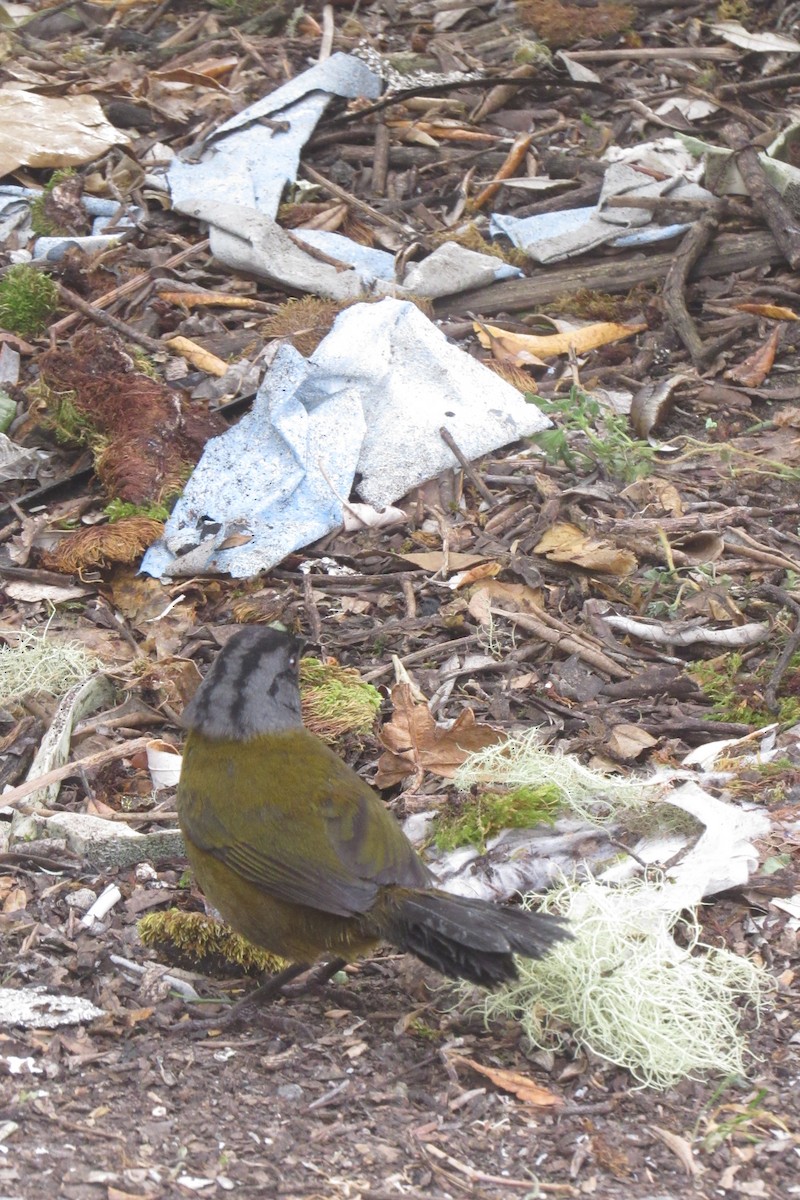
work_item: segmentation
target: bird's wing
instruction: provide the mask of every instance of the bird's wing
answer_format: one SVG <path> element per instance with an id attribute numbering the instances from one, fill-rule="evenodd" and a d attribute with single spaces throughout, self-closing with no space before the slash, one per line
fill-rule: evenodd
<path id="1" fill-rule="evenodd" d="M 193 782 L 180 785 L 179 800 L 180 823 L 188 840 L 275 898 L 347 918 L 370 910 L 381 886 L 430 887 L 430 875 L 394 819 L 373 791 L 322 743 L 317 744 L 322 751 L 302 774 L 301 794 L 290 800 L 262 777 L 256 789 L 253 773 L 239 772 L 227 805 L 208 806 L 203 793 L 213 784 L 199 762 L 183 775 Z M 280 779 L 281 771 L 275 770 L 272 778 Z M 219 759 L 208 767 L 219 766 Z"/>

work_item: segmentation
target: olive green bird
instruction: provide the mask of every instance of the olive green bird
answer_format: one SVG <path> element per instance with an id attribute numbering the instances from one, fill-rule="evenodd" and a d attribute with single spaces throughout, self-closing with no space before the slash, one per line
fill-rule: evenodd
<path id="1" fill-rule="evenodd" d="M 557 918 L 449 894 L 436 888 L 428 870 L 376 793 L 320 739 L 302 727 L 298 674 L 302 642 L 267 626 L 242 630 L 226 644 L 183 715 L 188 732 L 178 793 L 178 814 L 189 860 L 206 898 L 240 935 L 295 964 L 292 976 L 321 958 L 351 960 L 384 942 L 411 953 L 447 976 L 490 987 L 517 976 L 513 954 L 538 959 L 569 933 Z"/>

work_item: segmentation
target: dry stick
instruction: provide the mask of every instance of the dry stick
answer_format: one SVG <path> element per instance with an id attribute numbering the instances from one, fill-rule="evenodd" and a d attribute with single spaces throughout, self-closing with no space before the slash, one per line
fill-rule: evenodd
<path id="1" fill-rule="evenodd" d="M 440 301 L 434 307 L 437 315 L 458 316 L 479 310 L 483 316 L 491 316 L 501 311 L 514 312 L 551 302 L 584 289 L 618 294 L 626 292 L 639 283 L 651 283 L 665 277 L 674 260 L 674 252 L 665 252 L 649 255 L 614 255 L 598 263 L 538 268 L 534 277 L 504 281 Z M 720 235 L 709 252 L 701 258 L 693 273 L 693 277 L 712 276 L 782 262 L 783 258 L 771 233 L 756 231 L 744 239 L 739 235 Z"/>
<path id="2" fill-rule="evenodd" d="M 440 436 L 459 462 L 464 472 L 490 507 L 495 507 L 497 501 L 475 470 L 468 458 L 461 450 L 446 427 L 441 427 L 439 431 Z"/>
<path id="3" fill-rule="evenodd" d="M 378 120 L 375 128 L 374 145 L 374 153 L 372 173 L 372 195 L 379 198 L 384 197 L 386 193 L 389 163 L 390 135 L 388 128 L 382 120 Z"/>
<path id="4" fill-rule="evenodd" d="M 800 267 L 800 223 L 767 178 L 757 150 L 752 146 L 747 146 L 735 152 L 735 160 L 750 197 L 772 232 L 778 246 L 793 269 Z"/>
<path id="5" fill-rule="evenodd" d="M 311 633 L 311 640 L 315 643 L 320 644 L 322 637 L 321 620 L 314 595 L 310 573 L 304 573 L 302 586 L 303 592 L 304 605 Z"/>
<path id="6" fill-rule="evenodd" d="M 59 294 L 68 305 L 101 327 L 112 329 L 126 339 L 138 343 L 145 349 L 152 353 L 162 353 L 166 348 L 164 343 L 139 332 L 127 323 L 97 308 L 80 297 L 62 284 L 58 283 Z M 51 330 L 51 344 L 55 345 Z"/>
<path id="7" fill-rule="evenodd" d="M 742 94 L 749 94 L 776 89 L 786 89 L 800 86 L 800 72 L 791 72 L 767 77 L 762 77 L 737 83 L 725 84 L 716 89 L 715 95 L 720 98 L 725 98 Z"/>
<path id="8" fill-rule="evenodd" d="M 615 663 L 603 653 L 585 645 L 575 637 L 549 627 L 546 623 L 527 614 L 510 612 L 492 607 L 492 614 L 509 620 L 554 646 L 558 646 L 567 654 L 574 654 L 597 669 L 617 679 L 628 679 L 632 673 Z"/>
<path id="9" fill-rule="evenodd" d="M 733 47 L 723 46 L 713 47 L 663 47 L 647 49 L 630 49 L 583 51 L 569 51 L 569 59 L 579 62 L 660 61 L 666 60 L 685 61 L 709 60 L 727 61 L 739 58 L 738 52 Z M 570 81 L 571 87 L 574 81 Z"/>
<path id="10" fill-rule="evenodd" d="M 779 684 L 800 644 L 800 605 L 783 589 L 766 584 L 757 589 L 759 593 L 789 608 L 794 612 L 796 620 L 795 628 L 789 637 L 786 644 L 777 661 L 765 689 L 765 699 L 769 712 L 778 713 L 778 705 L 777 692 Z"/>
<path id="11" fill-rule="evenodd" d="M 104 309 L 113 303 L 138 291 L 143 286 L 153 281 L 151 271 L 138 275 L 94 300 L 93 305 L 95 309 Z M 205 239 L 177 253 L 162 264 L 159 270 L 166 270 L 180 265 L 198 253 L 206 251 L 209 247 L 209 240 Z M 49 327 L 50 340 L 56 339 L 67 332 L 79 319 L 78 313 L 72 313 Z"/>
<path id="12" fill-rule="evenodd" d="M 153 739 L 142 737 L 130 741 L 126 743 L 62 765 L 33 780 L 29 780 L 0 794 L 0 804 L 13 806 L 32 793 L 77 773 L 102 766 L 145 749 Z"/>
<path id="13" fill-rule="evenodd" d="M 363 213 L 378 223 L 394 231 L 407 239 L 410 232 L 409 228 L 390 217 L 376 210 L 352 194 L 331 181 L 308 164 L 304 162 L 303 170 L 310 179 L 318 184 L 331 194 L 342 200 L 354 209 Z"/>
<path id="14" fill-rule="evenodd" d="M 719 219 L 717 209 L 712 209 L 701 217 L 684 236 L 667 273 L 663 289 L 663 300 L 668 319 L 691 356 L 694 366 L 699 369 L 705 362 L 708 352 L 704 346 L 686 306 L 685 289 L 691 271 L 712 238 L 718 227 Z"/>

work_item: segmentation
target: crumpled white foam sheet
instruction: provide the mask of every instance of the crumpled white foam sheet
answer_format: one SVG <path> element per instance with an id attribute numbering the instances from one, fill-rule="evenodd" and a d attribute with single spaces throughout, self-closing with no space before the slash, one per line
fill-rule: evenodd
<path id="1" fill-rule="evenodd" d="M 201 210 L 204 205 L 224 204 L 241 206 L 271 217 L 275 216 L 286 184 L 295 180 L 301 151 L 333 97 L 377 99 L 381 95 L 382 82 L 361 60 L 343 53 L 336 53 L 285 84 L 218 127 L 206 140 L 199 162 L 176 159 L 169 168 L 168 178 L 174 209 L 203 219 Z M 287 124 L 284 130 L 263 124 L 264 120 Z"/>
<path id="2" fill-rule="evenodd" d="M 386 298 L 375 304 L 356 304 L 339 315 L 330 333 L 307 361 L 287 344 L 280 347 L 263 381 L 251 413 L 225 434 L 211 440 L 166 526 L 164 537 L 146 552 L 141 570 L 162 578 L 212 572 L 247 578 L 276 565 L 288 555 L 339 527 L 357 470 L 361 477 L 357 492 L 374 506 L 385 506 L 420 484 L 458 463 L 438 432 L 444 425 L 470 460 L 545 428 L 551 423 L 514 388 L 454 345 L 411 303 Z"/>
<path id="3" fill-rule="evenodd" d="M 296 179 L 301 151 L 327 107 L 335 97 L 378 99 L 383 83 L 360 59 L 338 52 L 293 79 L 220 126 L 206 140 L 198 162 L 176 159 L 170 166 L 167 177 L 174 209 L 208 223 L 211 251 L 218 260 L 231 267 L 308 290 L 309 272 L 320 271 L 323 282 L 336 286 L 336 269 L 307 256 L 274 221 L 285 186 Z M 343 298 L 364 293 L 354 270 L 346 287 L 321 293 Z M 288 257 L 288 277 L 283 270 L 283 258 Z M 287 128 L 276 128 L 262 122 L 266 120 Z"/>
<path id="4" fill-rule="evenodd" d="M 305 72 L 220 126 L 205 142 L 198 161 L 176 159 L 169 168 L 167 179 L 174 209 L 208 224 L 211 251 L 216 258 L 234 271 L 245 272 L 293 290 L 311 292 L 337 300 L 357 299 L 367 295 L 410 294 L 437 297 L 484 285 L 523 273 L 490 255 L 481 255 L 455 245 L 439 247 L 420 264 L 413 264 L 402 287 L 395 279 L 395 255 L 383 249 L 366 247 L 331 231 L 296 230 L 289 234 L 275 219 L 284 189 L 296 180 L 302 149 L 333 97 L 375 99 L 381 94 L 382 82 L 360 59 L 339 52 Z M 338 262 L 326 262 L 297 243 L 309 244 Z"/>
<path id="5" fill-rule="evenodd" d="M 520 249 L 540 263 L 551 263 L 578 256 L 608 243 L 618 246 L 631 246 L 664 240 L 676 236 L 688 228 L 688 224 L 658 225 L 646 209 L 608 207 L 607 202 L 611 196 L 654 197 L 668 195 L 675 199 L 698 199 L 713 200 L 712 194 L 697 184 L 677 177 L 656 181 L 623 163 L 614 163 L 607 169 L 598 205 L 519 219 L 503 214 L 492 214 L 490 230 L 492 234 L 503 233 Z"/>

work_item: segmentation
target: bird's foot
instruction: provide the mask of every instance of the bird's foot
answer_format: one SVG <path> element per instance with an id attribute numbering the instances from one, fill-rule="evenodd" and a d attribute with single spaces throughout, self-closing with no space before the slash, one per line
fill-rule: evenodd
<path id="1" fill-rule="evenodd" d="M 255 989 L 229 1008 L 226 1012 L 215 1018 L 199 1020 L 191 1019 L 183 1021 L 174 1027 L 174 1033 L 178 1035 L 215 1032 L 232 1028 L 246 1018 L 250 1019 L 262 1008 L 281 996 L 293 994 L 284 991 L 285 985 L 299 975 L 309 970 L 308 964 L 293 964 L 278 973 L 268 977 Z M 296 1019 L 270 1010 L 262 1015 L 268 1025 L 280 1033 L 306 1034 L 309 1030 Z"/>

